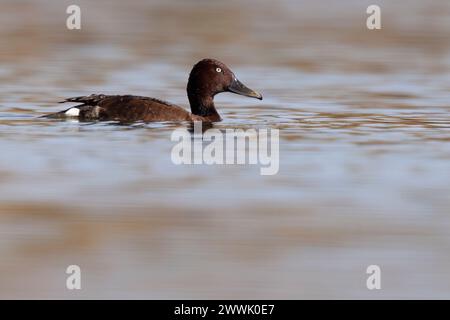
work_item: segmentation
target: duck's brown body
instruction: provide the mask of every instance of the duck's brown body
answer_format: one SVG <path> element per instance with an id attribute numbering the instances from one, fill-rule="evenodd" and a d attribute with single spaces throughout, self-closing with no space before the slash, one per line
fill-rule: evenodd
<path id="1" fill-rule="evenodd" d="M 244 86 L 224 64 L 216 60 L 210 59 L 204 59 L 194 66 L 190 75 L 187 87 L 187 91 L 192 113 L 179 106 L 157 99 L 148 97 L 128 95 L 110 95 L 96 94 L 66 99 L 61 102 L 74 102 L 79 104 L 63 111 L 47 116 L 54 118 L 76 117 L 83 121 L 91 121 L 95 120 L 106 121 L 119 121 L 126 122 L 143 121 L 147 122 L 154 121 L 193 121 L 214 122 L 222 120 L 215 107 L 213 99 L 215 94 L 227 91 L 256 98 L 263 99 L 260 94 Z"/>
<path id="2" fill-rule="evenodd" d="M 67 99 L 62 102 L 74 102 L 82 104 L 53 115 L 55 117 L 67 117 L 67 111 L 76 108 L 79 110 L 78 118 L 83 121 L 91 121 L 95 120 L 104 121 L 122 121 L 126 122 L 143 121 L 147 122 L 152 121 L 221 121 L 220 117 L 203 117 L 195 115 L 181 107 L 158 99 L 148 97 L 128 95 L 95 95 L 76 97 Z"/>

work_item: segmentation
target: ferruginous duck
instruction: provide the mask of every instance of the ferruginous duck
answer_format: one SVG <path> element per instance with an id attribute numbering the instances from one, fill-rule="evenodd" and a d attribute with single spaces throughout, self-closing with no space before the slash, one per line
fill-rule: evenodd
<path id="1" fill-rule="evenodd" d="M 118 121 L 125 122 L 142 121 L 146 122 L 159 121 L 194 121 L 213 122 L 222 121 L 214 105 L 214 96 L 219 93 L 226 92 L 232 92 L 237 94 L 262 100 L 261 94 L 246 87 L 224 63 L 213 59 L 204 59 L 195 64 L 190 73 L 187 88 L 187 93 L 191 110 L 190 112 L 181 107 L 155 98 L 129 95 L 110 95 L 98 94 L 69 98 L 60 103 L 75 102 L 80 104 L 63 111 L 45 116 L 52 118 L 77 118 L 82 121 Z"/>

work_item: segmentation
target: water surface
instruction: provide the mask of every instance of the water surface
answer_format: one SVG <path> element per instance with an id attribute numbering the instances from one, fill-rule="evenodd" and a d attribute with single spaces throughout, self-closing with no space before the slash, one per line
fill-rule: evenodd
<path id="1" fill-rule="evenodd" d="M 383 11 L 383 30 L 369 32 L 365 27 L 367 1 L 271 1 L 218 3 L 206 1 L 79 1 L 84 20 L 80 31 L 65 30 L 65 9 L 71 2 L 33 1 L 2 1 L 0 13 L 0 298 L 450 298 L 450 99 L 450 4 L 446 1 L 378 1 Z M 177 166 L 171 163 L 171 132 L 187 124 L 160 123 L 123 125 L 40 119 L 41 115 L 62 109 L 56 102 L 68 97 L 93 93 L 150 95 L 188 107 L 184 89 L 191 66 L 203 57 L 215 57 L 227 63 L 245 84 L 263 93 L 263 102 L 223 93 L 215 98 L 223 121 L 214 128 L 276 128 L 280 130 L 280 172 L 275 176 L 261 176 L 257 166 Z M 83 289 L 76 292 L 65 290 L 66 266 L 77 263 L 83 270 Z M 382 291 L 366 290 L 366 266 L 373 264 L 382 267 Z"/>

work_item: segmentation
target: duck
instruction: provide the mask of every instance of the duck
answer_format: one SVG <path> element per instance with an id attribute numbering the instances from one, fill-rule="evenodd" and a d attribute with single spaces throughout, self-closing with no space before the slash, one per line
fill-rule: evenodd
<path id="1" fill-rule="evenodd" d="M 201 59 L 195 64 L 190 72 L 186 89 L 191 112 L 182 107 L 159 99 L 149 97 L 132 95 L 116 95 L 94 94 L 68 98 L 59 103 L 65 103 L 70 102 L 79 104 L 62 111 L 44 116 L 50 118 L 77 118 L 81 121 L 109 121 L 132 122 L 141 121 L 145 122 L 184 121 L 218 122 L 222 120 L 214 104 L 214 95 L 224 92 L 229 92 L 244 96 L 262 100 L 262 95 L 244 85 L 225 64 L 215 59 Z"/>

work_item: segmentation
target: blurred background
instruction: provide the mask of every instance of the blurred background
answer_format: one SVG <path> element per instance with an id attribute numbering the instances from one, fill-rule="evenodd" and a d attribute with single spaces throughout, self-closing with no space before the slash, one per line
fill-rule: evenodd
<path id="1" fill-rule="evenodd" d="M 0 0 L 0 298 L 63 298 L 234 299 L 369 298 L 450 298 L 450 2 L 446 0 L 368 1 L 364 0 L 198 1 L 110 1 Z M 263 102 L 226 94 L 216 96 L 216 105 L 224 120 L 216 128 L 276 128 L 280 130 L 280 172 L 273 176 L 261 176 L 257 166 L 175 166 L 170 159 L 172 131 L 181 125 L 163 123 L 124 125 L 38 119 L 40 115 L 62 109 L 56 102 L 68 97 L 93 93 L 149 95 L 188 107 L 185 91 L 189 70 L 196 61 L 208 56 L 225 62 L 246 85 L 264 94 Z M 73 263 L 82 267 L 82 290 L 67 291 L 65 269 Z M 374 264 L 382 267 L 382 290 L 366 289 L 366 266 Z M 81 30 L 66 29 L 66 8 L 73 3 L 81 6 Z M 366 29 L 367 7 L 373 3 L 381 7 L 382 30 Z"/>

